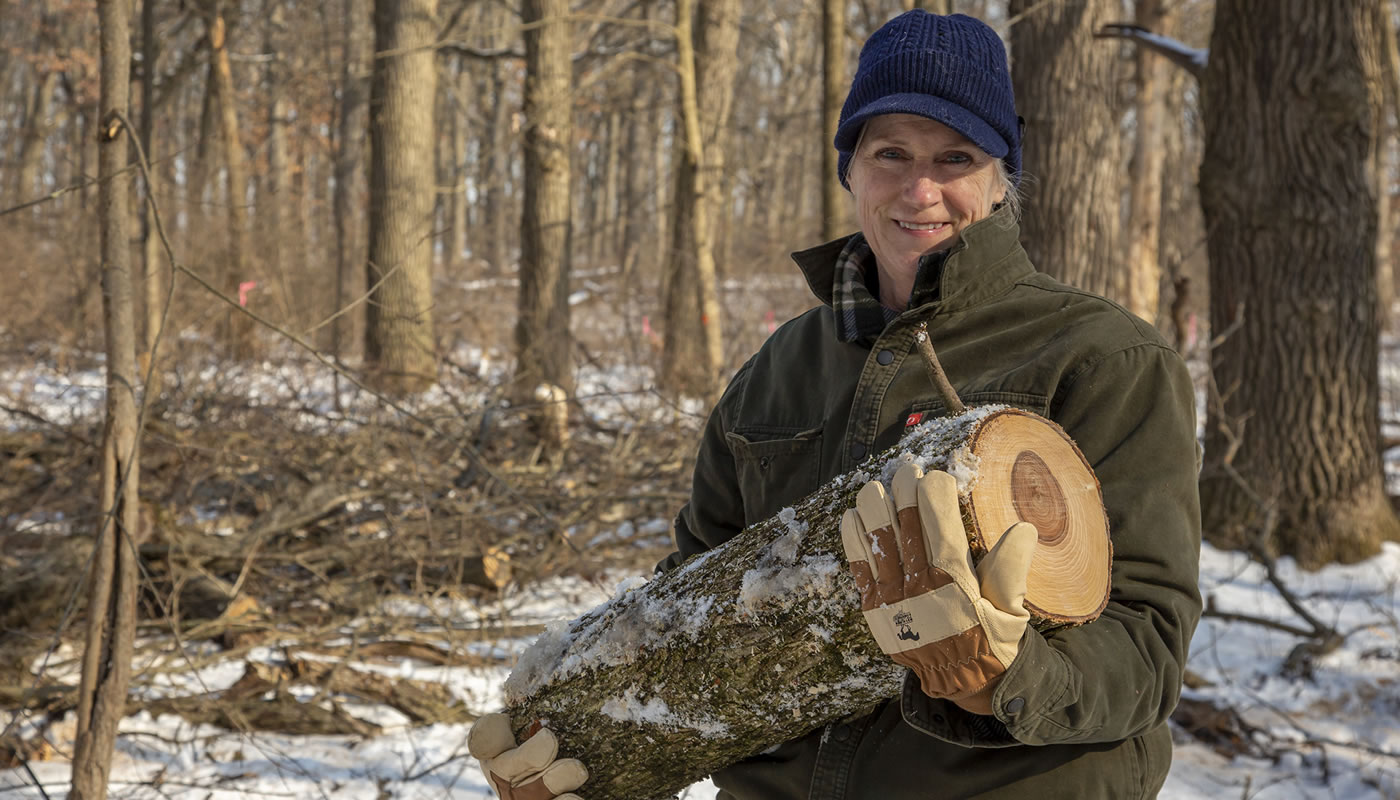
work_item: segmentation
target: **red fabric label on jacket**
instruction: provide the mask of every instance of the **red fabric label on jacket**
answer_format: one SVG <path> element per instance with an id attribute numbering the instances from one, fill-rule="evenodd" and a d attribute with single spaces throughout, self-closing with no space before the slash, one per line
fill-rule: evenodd
<path id="1" fill-rule="evenodd" d="M 914 412 L 909 415 L 906 420 L 905 425 L 906 428 L 914 426 L 920 423 L 924 415 L 922 412 Z"/>

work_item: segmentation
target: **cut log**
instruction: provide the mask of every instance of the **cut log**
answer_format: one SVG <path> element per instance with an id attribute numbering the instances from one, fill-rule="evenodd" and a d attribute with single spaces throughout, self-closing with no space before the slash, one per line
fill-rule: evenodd
<path id="1" fill-rule="evenodd" d="M 508 710 L 521 739 L 541 723 L 558 734 L 561 754 L 583 760 L 591 776 L 579 792 L 590 800 L 638 800 L 668 797 L 716 770 L 839 718 L 867 711 L 899 692 L 904 672 L 879 650 L 865 625 L 840 544 L 839 520 L 865 482 L 877 478 L 887 482 L 905 461 L 947 471 L 956 478 L 974 557 L 980 556 L 1018 518 L 1035 523 L 1040 532 L 1027 603 L 1037 629 L 1092 621 L 1106 604 L 1111 552 L 1099 485 L 1083 456 L 1057 424 L 1005 406 L 985 406 L 917 426 L 898 444 L 772 518 L 749 527 L 721 547 L 693 557 L 673 571 L 636 586 L 623 586 L 612 600 L 577 619 L 551 627 L 525 653 L 505 685 Z"/>

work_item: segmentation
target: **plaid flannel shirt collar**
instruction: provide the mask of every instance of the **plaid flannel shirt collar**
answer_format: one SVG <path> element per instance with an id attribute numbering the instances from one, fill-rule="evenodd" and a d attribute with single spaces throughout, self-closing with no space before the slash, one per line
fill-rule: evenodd
<path id="1" fill-rule="evenodd" d="M 873 341 L 898 314 L 882 306 L 869 287 L 866 276 L 868 271 L 874 278 L 874 255 L 863 235 L 858 233 L 850 238 L 837 259 L 834 274 L 833 300 L 838 338 L 844 342 Z"/>
<path id="2" fill-rule="evenodd" d="M 878 299 L 878 278 L 873 251 L 862 234 L 858 233 L 850 237 L 836 260 L 832 298 L 838 338 L 844 342 L 873 342 L 901 312 L 883 306 Z M 912 308 L 937 299 L 939 278 L 948 253 L 941 252 L 928 255 L 921 259 L 908 306 Z"/>

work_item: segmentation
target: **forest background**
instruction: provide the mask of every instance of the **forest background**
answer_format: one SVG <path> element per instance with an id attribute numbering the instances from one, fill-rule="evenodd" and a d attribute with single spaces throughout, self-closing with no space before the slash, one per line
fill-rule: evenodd
<path id="1" fill-rule="evenodd" d="M 384 659 L 499 665 L 509 653 L 475 646 L 530 634 L 480 610 L 522 588 L 563 576 L 599 582 L 617 570 L 642 571 L 667 550 L 663 524 L 684 500 L 700 421 L 725 380 L 777 325 L 813 304 L 786 253 L 853 230 L 849 199 L 835 180 L 831 132 L 861 41 L 908 3 L 876 0 L 741 4 L 734 0 L 340 0 L 323 4 L 285 0 L 35 0 L 0 11 L 0 242 L 7 311 L 0 323 L 0 455 L 0 704 L 10 710 L 0 749 L 13 767 L 56 755 L 74 762 L 73 796 L 101 797 L 121 716 L 143 711 L 234 729 L 369 736 L 374 731 L 336 698 L 388 705 L 415 724 L 459 723 L 484 710 L 442 685 L 322 665 Z M 1276 580 L 1280 555 L 1308 568 L 1371 560 L 1400 534 L 1384 471 L 1392 403 L 1381 366 L 1394 311 L 1392 256 L 1397 161 L 1397 10 L 1389 0 L 945 0 L 921 5 L 983 17 L 1007 40 L 1026 137 L 1024 244 L 1041 270 L 1114 299 L 1158 326 L 1192 363 L 1200 382 L 1206 536 L 1214 546 L 1247 554 L 1303 621 L 1288 672 L 1301 677 L 1348 638 Z M 275 642 L 280 657 L 248 660 L 238 685 L 174 697 L 150 688 L 169 658 L 238 660 Z M 1248 740 L 1222 710 L 1214 723 Z M 455 610 L 422 618 L 440 600 Z"/>

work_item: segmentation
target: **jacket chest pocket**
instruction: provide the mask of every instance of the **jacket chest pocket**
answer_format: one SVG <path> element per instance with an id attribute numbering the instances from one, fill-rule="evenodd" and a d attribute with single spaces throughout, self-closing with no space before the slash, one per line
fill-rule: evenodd
<path id="1" fill-rule="evenodd" d="M 746 525 L 750 525 L 772 516 L 785 507 L 793 505 L 818 488 L 820 479 L 822 430 L 818 428 L 798 433 L 788 438 L 775 438 L 765 434 L 728 432 L 725 437 L 734 458 L 739 488 L 743 504 Z"/>

